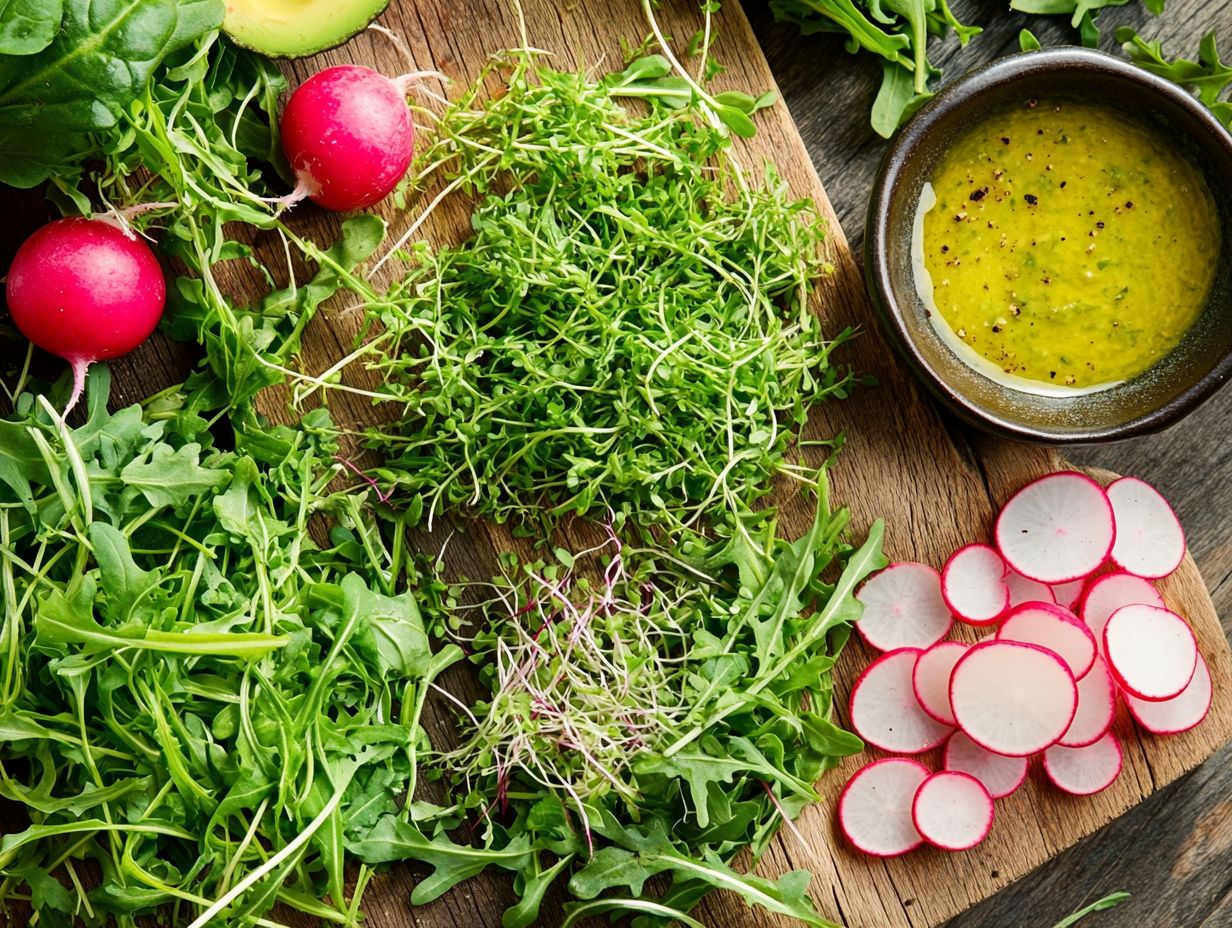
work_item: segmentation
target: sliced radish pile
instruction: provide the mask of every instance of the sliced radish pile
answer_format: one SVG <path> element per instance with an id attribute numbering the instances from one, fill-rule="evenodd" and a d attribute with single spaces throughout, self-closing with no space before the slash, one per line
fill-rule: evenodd
<path id="1" fill-rule="evenodd" d="M 994 623 L 1009 608 L 1010 592 L 1005 583 L 1007 568 L 1001 556 L 989 545 L 971 544 L 956 551 L 945 564 L 941 573 L 941 587 L 943 598 L 950 611 L 960 620 L 973 625 L 986 625 Z"/>
<path id="2" fill-rule="evenodd" d="M 1110 668 L 1119 685 L 1130 694 L 1144 700 L 1157 701 L 1171 699 L 1181 694 L 1191 681 L 1195 672 L 1198 653 L 1194 636 L 1184 619 L 1166 609 L 1145 605 L 1129 605 L 1121 608 L 1112 614 L 1104 628 L 1104 651 Z"/>
<path id="3" fill-rule="evenodd" d="M 954 666 L 969 647 L 964 642 L 942 641 L 922 652 L 917 659 L 912 676 L 912 684 L 917 701 L 923 710 L 938 722 L 951 727 L 957 726 L 950 704 L 949 695 L 950 676 Z"/>
<path id="4" fill-rule="evenodd" d="M 1157 579 L 1167 576 L 1176 570 L 1183 560 L 1186 544 L 1183 529 L 1173 509 L 1155 488 L 1137 478 L 1123 477 L 1108 485 L 1107 494 L 1113 508 L 1117 529 L 1117 536 L 1110 558 L 1126 572 L 1149 579 Z"/>
<path id="5" fill-rule="evenodd" d="M 1159 736 L 1187 732 L 1206 718 L 1212 702 L 1212 677 L 1187 621 L 1169 609 L 1151 581 L 1174 572 L 1185 557 L 1185 537 L 1172 509 L 1152 487 L 1135 478 L 1120 478 L 1105 490 L 1085 475 L 1069 472 L 1048 475 L 1023 487 L 1005 505 L 995 524 L 996 548 L 978 542 L 962 546 L 947 559 L 940 573 L 921 563 L 897 562 L 867 581 L 858 595 L 865 608 L 857 627 L 869 645 L 887 652 L 867 668 L 851 690 L 851 725 L 871 746 L 900 754 L 920 754 L 945 741 L 942 771 L 935 773 L 913 759 L 894 758 L 872 762 L 852 776 L 839 799 L 839 822 L 853 846 L 875 856 L 896 856 L 927 842 L 948 851 L 972 848 L 986 837 L 994 819 L 993 801 L 1013 794 L 1027 779 L 1030 757 L 1039 753 L 1048 780 L 1067 793 L 1084 797 L 1108 788 L 1119 776 L 1123 762 L 1121 744 L 1112 732 L 1120 697 L 1141 727 Z M 946 639 L 955 619 L 988 631 L 976 644 Z"/>
<path id="6" fill-rule="evenodd" d="M 1132 715 L 1143 728 L 1152 733 L 1163 735 L 1178 734 L 1192 729 L 1206 717 L 1212 701 L 1212 683 L 1209 669 L 1204 659 L 1199 654 L 1194 674 L 1188 686 L 1179 696 L 1163 701 L 1148 701 L 1126 694 L 1126 702 Z"/>
<path id="7" fill-rule="evenodd" d="M 902 562 L 891 565 L 868 580 L 856 597 L 863 605 L 863 613 L 855 626 L 867 643 L 878 650 L 889 651 L 907 647 L 926 648 L 945 637 L 952 624 L 952 616 L 942 597 L 939 572 L 925 565 L 911 562 Z"/>
<path id="8" fill-rule="evenodd" d="M 913 672 L 920 650 L 911 648 L 903 648 L 885 654 L 866 669 L 853 687 L 850 702 L 850 720 L 857 733 L 867 742 L 886 751 L 904 754 L 918 754 L 937 746 L 948 736 L 952 729 L 929 716 L 920 705 L 914 693 L 912 682 Z"/>
<path id="9" fill-rule="evenodd" d="M 1116 684 L 1103 659 L 1097 657 L 1090 670 L 1078 683 L 1078 707 L 1070 727 L 1057 743 L 1064 747 L 1083 747 L 1093 743 L 1109 731 L 1113 723 L 1115 715 L 1117 690 Z"/>
<path id="10" fill-rule="evenodd" d="M 911 820 L 913 800 L 920 786 L 929 776 L 929 770 L 916 761 L 900 758 L 888 758 L 868 765 L 856 773 L 847 783 L 838 801 L 838 819 L 844 835 L 859 851 L 879 857 L 892 857 L 906 853 L 924 842 Z"/>
<path id="11" fill-rule="evenodd" d="M 1026 602 L 1039 602 L 1056 603 L 1056 598 L 1053 588 L 1046 584 L 1025 577 L 1016 571 L 1010 570 L 1005 581 L 1010 593 L 1010 607 L 1018 606 Z"/>
<path id="12" fill-rule="evenodd" d="M 963 731 L 956 731 L 947 742 L 943 762 L 944 769 L 966 773 L 978 779 L 994 799 L 1003 798 L 1013 793 L 1026 780 L 1029 764 L 1027 757 L 1008 757 L 988 751 L 973 741 Z"/>
<path id="13" fill-rule="evenodd" d="M 994 817 L 993 800 L 981 782 L 968 774 L 955 771 L 943 771 L 931 775 L 920 785 L 912 805 L 912 819 L 918 833 L 931 844 L 942 849 L 956 851 L 969 849 L 982 841 L 990 831 Z"/>
<path id="14" fill-rule="evenodd" d="M 1115 736 L 1110 732 L 1091 745 L 1074 748 L 1056 745 L 1044 752 L 1043 766 L 1048 777 L 1057 787 L 1070 794 L 1082 796 L 1095 794 L 1109 787 L 1118 778 L 1123 762 L 1121 747 Z"/>
<path id="15" fill-rule="evenodd" d="M 1077 707 L 1077 689 L 1071 672 L 1055 653 L 1035 645 L 1010 641 L 997 640 L 971 647 L 955 667 L 951 679 L 951 704 L 960 728 L 978 744 L 993 752 L 1010 756 L 1025 756 L 1036 753 L 1057 742 L 1070 726 Z"/>
<path id="16" fill-rule="evenodd" d="M 1083 596 L 1079 614 L 1091 630 L 1102 653 L 1103 641 L 1103 629 L 1112 613 L 1124 606 L 1142 604 L 1165 608 L 1164 600 L 1149 581 L 1123 572 L 1118 572 L 1104 575 L 1094 580 Z"/>
<path id="17" fill-rule="evenodd" d="M 1001 626 L 997 634 L 998 639 L 1022 642 L 1041 646 L 1060 656 L 1076 680 L 1082 678 L 1090 669 L 1096 657 L 1097 651 L 1095 639 L 1089 628 L 1071 613 L 1061 607 L 1044 603 L 1026 603 L 1014 609 Z"/>
<path id="18" fill-rule="evenodd" d="M 1112 506 L 1103 488 L 1085 475 L 1064 471 L 1042 477 L 1022 488 L 1006 503 L 997 521 L 995 530 L 997 545 L 1006 562 L 1025 577 L 1049 584 L 1067 583 L 1087 576 L 1103 564 L 1112 549 L 1116 533 Z"/>

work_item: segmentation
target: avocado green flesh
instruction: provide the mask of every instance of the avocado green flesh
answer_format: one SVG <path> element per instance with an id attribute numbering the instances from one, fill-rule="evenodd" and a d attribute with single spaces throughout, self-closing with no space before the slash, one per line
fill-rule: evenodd
<path id="1" fill-rule="evenodd" d="M 308 56 L 340 45 L 362 30 L 388 6 L 389 0 L 227 0 L 223 29 L 236 44 L 272 57 L 298 58 Z"/>

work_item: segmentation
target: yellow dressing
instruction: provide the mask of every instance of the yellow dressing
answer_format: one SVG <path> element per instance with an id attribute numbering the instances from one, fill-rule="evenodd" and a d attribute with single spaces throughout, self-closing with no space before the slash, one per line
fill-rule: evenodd
<path id="1" fill-rule="evenodd" d="M 952 335 L 1012 380 L 1020 378 L 1063 390 L 1085 390 L 1116 383 L 1143 373 L 1173 348 L 1201 314 L 1213 282 L 1221 238 L 1216 206 L 1199 170 L 1155 132 L 1115 110 L 1094 104 L 1062 101 L 1034 101 L 992 113 L 959 135 L 930 178 L 935 206 L 922 201 L 922 259 L 931 281 L 933 306 Z"/>

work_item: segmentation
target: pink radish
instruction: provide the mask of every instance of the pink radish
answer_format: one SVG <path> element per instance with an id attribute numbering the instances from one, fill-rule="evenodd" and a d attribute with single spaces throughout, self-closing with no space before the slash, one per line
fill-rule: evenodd
<path id="1" fill-rule="evenodd" d="M 1007 573 L 1006 584 L 1010 592 L 1010 607 L 1012 608 L 1026 602 L 1056 602 L 1056 598 L 1052 587 L 1046 584 L 1025 577 L 1012 569 Z"/>
<path id="2" fill-rule="evenodd" d="M 952 625 L 952 617 L 941 595 L 939 573 L 931 567 L 913 562 L 900 562 L 889 566 L 866 581 L 856 598 L 863 604 L 863 612 L 855 627 L 867 643 L 878 650 L 889 651 L 905 647 L 926 648 L 945 637 Z"/>
<path id="3" fill-rule="evenodd" d="M 1067 747 L 1055 744 L 1044 752 L 1043 766 L 1047 776 L 1061 790 L 1074 795 L 1085 796 L 1097 793 L 1109 787 L 1117 778 L 1122 768 L 1123 758 L 1119 741 L 1110 731 L 1094 743 L 1083 747 Z"/>
<path id="4" fill-rule="evenodd" d="M 116 358 L 133 350 L 148 338 L 162 317 L 166 296 L 164 277 L 157 259 L 145 243 L 113 221 L 78 217 L 55 220 L 36 231 L 19 248 L 8 271 L 6 289 L 8 309 L 17 327 L 35 345 L 70 362 L 73 374 L 73 390 L 63 414 L 74 408 L 83 391 L 86 371 L 92 362 Z"/>
<path id="5" fill-rule="evenodd" d="M 1113 547 L 1116 531 L 1112 507 L 1103 488 L 1089 477 L 1075 472 L 1058 472 L 1035 480 L 1018 491 L 1005 505 L 998 518 L 995 531 L 997 545 L 1007 564 L 1026 577 L 1048 584 L 1066 583 L 1088 576 L 1103 564 Z"/>
<path id="6" fill-rule="evenodd" d="M 937 746 L 949 735 L 951 728 L 940 723 L 925 713 L 916 698 L 912 686 L 912 675 L 920 650 L 911 648 L 903 648 L 887 653 L 871 664 L 856 681 L 850 697 L 850 719 L 855 730 L 867 743 L 886 751 L 904 754 L 918 754 Z"/>
<path id="7" fill-rule="evenodd" d="M 1111 553 L 1112 560 L 1126 572 L 1149 579 L 1158 579 L 1169 575 L 1179 567 L 1184 557 L 1186 546 L 1184 531 L 1172 507 L 1156 489 L 1138 478 L 1122 477 L 1108 486 L 1107 494 L 1113 508 L 1117 527 L 1117 537 Z"/>
<path id="8" fill-rule="evenodd" d="M 1085 578 L 1050 586 L 1052 599 L 1055 603 L 1073 611 L 1076 607 L 1081 598 L 1087 582 Z"/>
<path id="9" fill-rule="evenodd" d="M 1061 657 L 1076 680 L 1081 679 L 1090 669 L 1097 655 L 1096 641 L 1089 628 L 1069 611 L 1055 605 L 1040 602 L 1022 604 L 1011 611 L 997 632 L 997 639 L 1030 643 L 1049 649 Z"/>
<path id="10" fill-rule="evenodd" d="M 1004 561 L 994 548 L 982 544 L 970 544 L 958 550 L 948 559 L 941 572 L 941 585 L 942 595 L 950 611 L 961 621 L 977 626 L 993 624 L 1009 606 L 1010 592 L 1005 583 L 1007 569 Z"/>
<path id="11" fill-rule="evenodd" d="M 940 723 L 953 727 L 957 725 L 949 701 L 949 681 L 953 667 L 969 647 L 966 643 L 952 641 L 941 641 L 919 654 L 913 670 L 912 684 L 917 701 L 926 713 Z"/>
<path id="12" fill-rule="evenodd" d="M 1180 695 L 1190 683 L 1195 673 L 1198 655 L 1196 641 L 1190 628 L 1182 617 L 1166 609 L 1145 605 L 1129 605 L 1121 608 L 1112 614 L 1104 628 L 1104 652 L 1109 666 L 1118 684 L 1131 695 L 1147 701 L 1169 700 Z"/>
<path id="13" fill-rule="evenodd" d="M 917 761 L 904 758 L 888 758 L 867 765 L 854 774 L 843 789 L 838 802 L 838 821 L 845 836 L 853 846 L 867 854 L 880 857 L 894 857 L 911 851 L 924 842 L 911 820 L 913 800 L 920 786 L 929 775 L 929 770 Z"/>
<path id="14" fill-rule="evenodd" d="M 1070 726 L 1077 708 L 1077 688 L 1072 675 L 1063 660 L 1051 651 L 1032 644 L 997 639 L 971 647 L 955 666 L 950 683 L 951 704 L 960 728 L 979 745 L 997 754 L 1018 757 L 1034 754 L 1057 742 Z"/>
<path id="15" fill-rule="evenodd" d="M 1078 683 L 1078 706 L 1073 722 L 1057 744 L 1068 747 L 1082 747 L 1093 743 L 1110 730 L 1115 716 L 1117 690 L 1115 682 L 1103 659 L 1097 657 L 1090 670 Z"/>
<path id="16" fill-rule="evenodd" d="M 981 842 L 991 830 L 994 817 L 994 808 L 992 797 L 980 781 L 966 773 L 954 771 L 942 771 L 929 776 L 919 787 L 912 804 L 912 820 L 918 833 L 930 844 L 945 850 L 958 851 L 970 849 Z"/>
<path id="17" fill-rule="evenodd" d="M 1092 581 L 1083 596 L 1079 610 L 1080 615 L 1092 632 L 1102 652 L 1103 631 L 1109 617 L 1122 606 L 1140 604 L 1165 607 L 1164 600 L 1149 581 L 1123 572 L 1116 572 L 1101 576 Z"/>
<path id="18" fill-rule="evenodd" d="M 1146 701 L 1126 694 L 1126 702 L 1132 715 L 1143 728 L 1152 733 L 1162 735 L 1178 734 L 1190 730 L 1204 720 L 1210 708 L 1212 700 L 1212 684 L 1209 668 L 1199 653 L 1194 675 L 1186 689 L 1178 696 L 1166 701 Z"/>
<path id="19" fill-rule="evenodd" d="M 1027 757 L 1008 757 L 990 752 L 976 743 L 961 730 L 954 733 L 946 743 L 943 765 L 945 769 L 969 774 L 979 780 L 994 799 L 1004 798 L 1016 791 L 1026 779 L 1029 763 Z"/>

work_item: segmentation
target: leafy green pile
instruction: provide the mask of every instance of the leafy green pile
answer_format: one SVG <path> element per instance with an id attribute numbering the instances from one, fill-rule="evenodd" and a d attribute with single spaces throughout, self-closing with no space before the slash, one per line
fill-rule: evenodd
<path id="1" fill-rule="evenodd" d="M 43 925 L 135 925 L 137 917 L 160 910 L 218 913 L 230 924 L 255 924 L 276 902 L 338 924 L 354 925 L 369 870 L 362 869 L 349 900 L 344 885 L 344 845 L 383 821 L 408 816 L 401 797 L 414 792 L 421 709 L 430 680 L 461 653 L 453 646 L 432 654 L 415 602 L 406 589 L 406 556 L 399 542 L 386 549 L 359 495 L 327 492 L 334 471 L 320 413 L 298 430 L 274 429 L 256 452 L 219 450 L 175 391 L 109 415 L 105 368 L 92 376 L 87 422 L 70 431 L 43 400 L 19 394 L 16 415 L 0 421 L 0 593 L 5 605 L 0 645 L 0 795 L 24 807 L 31 824 L 0 839 L 0 904 L 28 900 Z M 328 525 L 328 542 L 313 543 L 313 525 Z"/>
<path id="2" fill-rule="evenodd" d="M 534 925 L 544 893 L 559 879 L 573 898 L 566 923 L 594 913 L 616 910 L 682 919 L 709 891 L 726 888 L 753 904 L 813 926 L 828 926 L 806 894 L 807 872 L 791 873 L 774 882 L 732 869 L 746 849 L 755 863 L 781 826 L 818 798 L 812 784 L 840 758 L 862 750 L 862 743 L 831 723 L 832 668 L 861 609 L 852 594 L 862 579 L 883 565 L 880 522 L 857 552 L 843 541 L 847 511 L 830 513 L 822 477 L 814 523 L 793 543 L 778 539 L 774 519 L 749 515 L 728 523 L 717 541 L 690 535 L 673 553 L 630 551 L 615 555 L 594 583 L 569 570 L 509 565 L 512 572 L 476 610 L 479 632 L 465 642 L 492 694 L 462 719 L 463 742 L 454 750 L 424 757 L 430 768 L 448 783 L 455 805 L 411 822 L 390 816 L 353 847 L 369 863 L 413 858 L 433 865 L 435 873 L 417 886 L 411 901 L 424 903 L 489 865 L 513 871 L 519 902 L 504 915 L 504 928 Z M 455 844 L 446 833 L 465 819 L 482 846 Z M 667 878 L 649 893 L 646 882 L 660 873 Z M 454 611 L 455 624 L 472 616 Z"/>
<path id="3" fill-rule="evenodd" d="M 1126 55 L 1136 64 L 1193 92 L 1225 126 L 1232 128 L 1232 102 L 1222 98 L 1226 89 L 1232 84 L 1232 66 L 1221 61 L 1216 45 L 1215 32 L 1208 33 L 1201 39 L 1197 61 L 1180 58 L 1168 60 L 1159 41 L 1146 41 L 1128 26 L 1117 29 L 1116 37 Z"/>
<path id="4" fill-rule="evenodd" d="M 458 506 L 501 521 L 547 508 L 546 518 L 609 510 L 619 524 L 636 512 L 642 525 L 657 521 L 692 524 L 710 511 L 749 507 L 766 494 L 776 474 L 793 469 L 786 457 L 811 406 L 826 396 L 844 397 L 852 378 L 830 363 L 830 351 L 850 333 L 827 340 L 807 302 L 814 281 L 826 268 L 821 249 L 825 228 L 811 201 L 796 201 L 770 167 L 756 184 L 729 155 L 730 138 L 711 109 L 672 76 L 669 61 L 651 55 L 604 79 L 546 68 L 528 53 L 496 61 L 446 113 L 413 169 L 421 183 L 445 183 L 440 195 L 478 197 L 471 219 L 474 235 L 458 247 L 436 250 L 421 242 L 404 255 L 411 270 L 371 312 L 380 333 L 360 352 L 403 412 L 397 423 L 369 434 L 385 457 L 378 477 L 407 496 L 427 495 L 429 515 Z M 744 114 L 765 102 L 725 93 L 717 103 Z M 484 84 L 499 67 L 511 68 L 503 92 L 488 99 Z M 652 101 L 636 113 L 620 103 L 630 96 Z"/>

